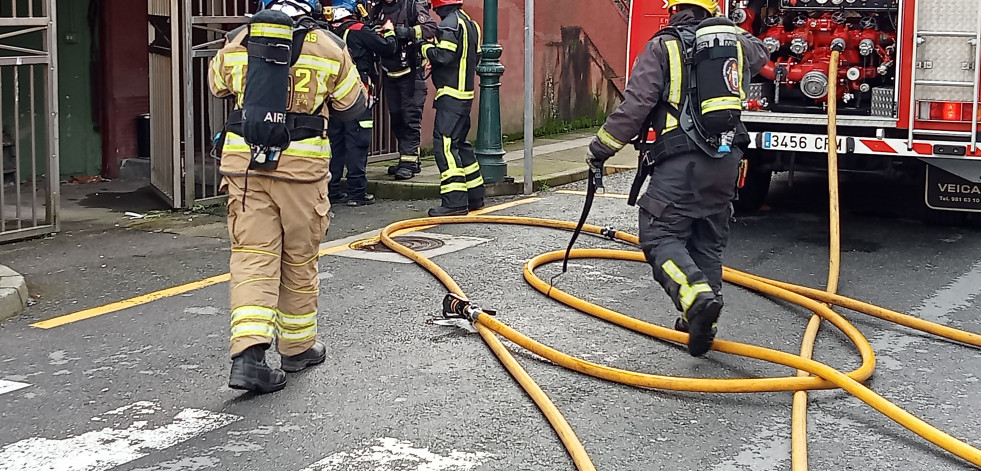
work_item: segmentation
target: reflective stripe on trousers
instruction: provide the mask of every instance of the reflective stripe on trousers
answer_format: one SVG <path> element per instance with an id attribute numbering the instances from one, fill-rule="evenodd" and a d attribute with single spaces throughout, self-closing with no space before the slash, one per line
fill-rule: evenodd
<path id="1" fill-rule="evenodd" d="M 466 207 L 471 202 L 482 200 L 485 193 L 484 183 L 473 147 L 466 139 L 470 129 L 470 101 L 455 103 L 459 110 L 437 108 L 434 126 L 434 152 L 437 165 L 441 173 L 441 203 L 442 207 L 457 208 Z"/>
<path id="2" fill-rule="evenodd" d="M 299 354 L 312 346 L 317 332 L 318 295 L 320 290 L 318 275 L 319 245 L 329 226 L 329 202 L 327 198 L 327 182 L 295 183 L 254 176 L 249 176 L 248 192 L 243 211 L 244 177 L 226 177 L 222 182 L 228 193 L 228 222 L 231 245 L 230 270 L 230 299 L 232 319 L 230 353 L 234 355 L 253 345 L 270 344 L 276 337 L 278 350 L 285 355 Z"/>
<path id="3" fill-rule="evenodd" d="M 666 274 L 680 286 L 680 303 L 683 309 L 683 317 L 687 322 L 687 313 L 699 293 L 710 293 L 712 290 L 708 283 L 702 282 L 693 284 L 689 284 L 688 278 L 681 270 L 673 260 L 669 260 L 662 265 L 662 268 Z"/>

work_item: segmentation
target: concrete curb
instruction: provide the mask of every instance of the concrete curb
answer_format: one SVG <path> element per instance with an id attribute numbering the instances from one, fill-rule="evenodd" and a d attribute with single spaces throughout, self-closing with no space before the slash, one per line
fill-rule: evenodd
<path id="1" fill-rule="evenodd" d="M 439 183 L 422 183 L 391 181 L 373 181 L 369 179 L 367 191 L 380 199 L 397 200 L 418 200 L 439 198 Z M 584 168 L 564 171 L 534 177 L 534 191 L 539 191 L 543 186 L 554 187 L 584 180 L 588 177 L 589 170 Z M 507 181 L 486 185 L 487 197 L 514 195 L 521 195 L 525 189 L 523 180 Z M 636 167 L 624 166 L 607 166 L 604 171 L 607 175 L 634 170 Z"/>
<path id="2" fill-rule="evenodd" d="M 8 319 L 21 313 L 26 308 L 28 300 L 28 291 L 26 283 L 24 279 L 20 274 L 5 266 L 0 265 L 0 321 Z"/>

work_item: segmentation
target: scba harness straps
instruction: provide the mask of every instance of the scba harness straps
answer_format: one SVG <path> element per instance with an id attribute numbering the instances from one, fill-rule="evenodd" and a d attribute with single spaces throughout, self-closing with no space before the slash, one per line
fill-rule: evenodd
<path id="1" fill-rule="evenodd" d="M 253 86 L 245 88 L 239 109 L 233 110 L 214 139 L 213 157 L 220 160 L 224 149 L 228 133 L 234 134 L 248 146 L 253 154 L 249 169 L 274 170 L 282 153 L 297 141 L 318 137 L 326 139 L 326 128 L 324 120 L 320 115 L 323 103 L 312 114 L 286 112 L 290 92 L 289 81 L 290 68 L 300 62 L 303 43 L 311 30 L 323 26 L 306 16 L 295 23 L 281 11 L 263 10 L 253 16 L 249 24 L 230 31 L 226 36 L 232 39 L 246 29 L 242 44 L 246 46 L 249 66 L 248 83 Z M 253 73 L 257 68 L 259 73 Z"/>
<path id="2" fill-rule="evenodd" d="M 645 121 L 634 144 L 639 152 L 637 174 L 632 184 L 627 204 L 634 207 L 644 183 L 653 172 L 657 164 L 672 156 L 694 152 L 701 152 L 714 158 L 722 158 L 734 152 L 741 153 L 749 142 L 746 129 L 741 120 L 742 102 L 746 98 L 744 74 L 745 66 L 742 45 L 739 40 L 740 31 L 729 19 L 713 17 L 702 21 L 693 33 L 673 26 L 666 27 L 654 35 L 670 37 L 664 41 L 670 71 L 667 101 L 660 101 Z M 652 128 L 657 134 L 653 143 L 646 137 Z"/>
<path id="3" fill-rule="evenodd" d="M 739 38 L 740 30 L 727 18 L 709 18 L 699 24 L 694 34 L 674 27 L 667 27 L 658 32 L 656 36 L 665 35 L 674 39 L 665 42 L 669 55 L 671 72 L 670 95 L 667 103 L 658 104 L 666 118 L 662 132 L 665 136 L 678 125 L 700 150 L 715 158 L 721 158 L 732 152 L 732 145 L 740 147 L 748 143 L 741 120 L 742 103 L 746 96 L 743 73 L 745 69 L 743 50 Z M 687 152 L 691 146 L 681 146 L 678 151 Z M 671 153 L 678 153 L 671 149 L 666 149 Z"/>

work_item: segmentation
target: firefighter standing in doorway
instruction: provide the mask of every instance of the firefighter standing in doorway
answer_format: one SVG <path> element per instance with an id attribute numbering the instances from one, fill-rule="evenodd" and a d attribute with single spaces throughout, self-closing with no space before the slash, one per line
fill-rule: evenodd
<path id="1" fill-rule="evenodd" d="M 391 58 L 382 58 L 381 65 L 386 74 L 384 90 L 391 118 L 391 126 L 396 138 L 400 157 L 399 164 L 389 167 L 388 173 L 398 180 L 412 179 L 420 170 L 421 121 L 427 96 L 426 69 L 420 50 L 422 44 L 432 40 L 436 33 L 436 24 L 428 12 L 428 4 L 422 0 L 379 0 L 372 9 L 371 18 L 373 24 L 382 25 L 389 22 L 393 24 L 399 46 L 397 54 Z"/>
<path id="2" fill-rule="evenodd" d="M 467 140 L 471 125 L 470 113 L 474 96 L 476 76 L 476 67 L 480 60 L 481 42 L 479 27 L 462 8 L 463 0 L 433 0 L 433 7 L 441 20 L 435 41 L 422 46 L 423 56 L 431 62 L 433 83 L 437 91 L 434 102 L 436 113 L 434 128 L 434 152 L 438 168 L 441 173 L 441 205 L 429 210 L 429 216 L 467 215 L 468 211 L 480 209 L 484 204 L 485 187 L 473 146 Z"/>
<path id="3" fill-rule="evenodd" d="M 215 96 L 234 98 L 235 106 L 217 143 L 221 158 L 222 189 L 228 194 L 228 222 L 231 245 L 230 274 L 231 333 L 230 338 L 231 370 L 228 386 L 265 394 L 285 387 L 287 372 L 296 372 L 326 360 L 326 346 L 317 339 L 319 245 L 329 226 L 328 169 L 330 147 L 326 132 L 328 119 L 357 120 L 365 113 L 367 96 L 355 66 L 341 39 L 315 24 L 310 16 L 319 8 L 318 0 L 261 0 L 260 8 L 247 25 L 227 33 L 226 43 L 211 62 L 208 81 Z M 265 352 L 276 338 L 282 369 L 269 367 L 265 360 Z"/>
<path id="4" fill-rule="evenodd" d="M 769 57 L 762 41 L 719 17 L 718 0 L 667 0 L 670 16 L 669 26 L 649 41 L 634 65 L 622 103 L 609 117 L 589 146 L 587 161 L 594 171 L 601 171 L 602 163 L 638 136 L 646 137 L 648 124 L 654 128 L 656 139 L 640 172 L 648 172 L 652 180 L 639 201 L 639 236 L 647 261 L 652 265 L 654 277 L 669 295 L 682 315 L 674 327 L 690 334 L 688 350 L 692 356 L 701 356 L 710 349 L 716 333 L 716 325 L 722 306 L 722 260 L 727 241 L 742 153 L 738 138 L 745 138 L 745 130 L 738 118 L 745 96 L 743 88 L 750 78 L 762 69 Z M 704 31 L 708 35 L 729 34 L 731 56 L 711 74 L 701 72 L 700 57 L 709 57 L 702 63 L 712 65 L 719 55 L 691 56 Z M 694 131 L 708 126 L 704 121 L 713 111 L 725 113 L 731 126 L 742 131 L 731 134 L 724 143 Z M 692 119 L 697 113 L 689 111 L 700 105 L 701 119 Z M 693 84 L 688 83 L 693 69 L 696 77 Z M 643 184 L 645 176 L 638 179 L 635 188 Z M 737 145 L 729 147 L 734 135 Z M 712 25 L 702 29 L 703 21 Z"/>
<path id="5" fill-rule="evenodd" d="M 389 22 L 382 26 L 381 34 L 367 28 L 358 16 L 358 6 L 355 0 L 334 0 L 329 13 L 332 31 L 344 40 L 366 88 L 369 92 L 369 106 L 357 121 L 330 120 L 328 130 L 332 151 L 330 166 L 331 177 L 329 185 L 329 196 L 332 203 L 346 203 L 349 207 L 374 204 L 374 196 L 366 192 L 367 186 L 366 169 L 374 122 L 371 109 L 375 100 L 375 85 L 378 81 L 376 64 L 379 57 L 391 57 L 396 53 L 398 46 L 394 30 Z M 341 181 L 345 167 L 347 168 L 347 193 L 341 192 Z"/>

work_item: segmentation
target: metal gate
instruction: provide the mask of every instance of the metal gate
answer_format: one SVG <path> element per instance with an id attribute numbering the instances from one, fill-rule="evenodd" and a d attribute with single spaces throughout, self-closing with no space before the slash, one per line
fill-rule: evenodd
<path id="1" fill-rule="evenodd" d="M 59 230 L 58 214 L 59 204 L 58 119 L 56 52 L 55 0 L 0 0 L 0 130 L 2 154 L 0 161 L 0 242 L 53 233 Z"/>
<path id="2" fill-rule="evenodd" d="M 207 80 L 210 60 L 222 46 L 227 32 L 247 22 L 246 14 L 256 11 L 256 0 L 148 0 L 151 35 L 150 47 L 151 183 L 174 208 L 189 208 L 193 206 L 218 203 L 225 198 L 219 191 L 220 180 L 218 156 L 214 155 L 213 137 L 218 133 L 234 104 L 233 100 L 216 98 L 210 92 Z M 375 125 L 370 160 L 391 159 L 395 143 L 384 106 L 375 106 Z"/>

